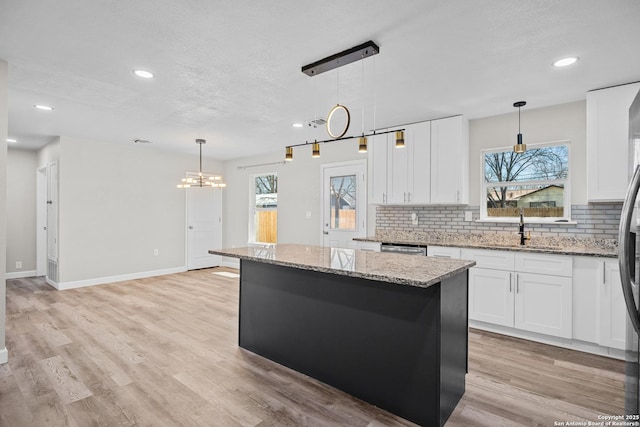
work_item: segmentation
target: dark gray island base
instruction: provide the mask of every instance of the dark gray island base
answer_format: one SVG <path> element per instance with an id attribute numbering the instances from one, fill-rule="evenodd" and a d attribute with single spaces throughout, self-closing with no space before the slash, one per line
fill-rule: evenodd
<path id="1" fill-rule="evenodd" d="M 440 281 L 423 286 L 402 284 L 351 276 L 355 269 L 334 271 L 336 266 L 318 267 L 317 253 L 310 266 L 293 266 L 291 262 L 277 262 L 285 257 L 280 254 L 289 249 L 306 249 L 310 247 L 294 245 L 283 245 L 271 250 L 279 254 L 258 258 L 237 255 L 237 249 L 211 252 L 241 258 L 240 280 L 239 343 L 241 347 L 333 386 L 361 399 L 416 423 L 427 426 L 440 426 L 444 424 L 464 393 L 467 368 L 467 270 L 473 263 L 449 274 Z M 381 264 L 369 253 L 351 252 L 355 262 Z M 402 255 L 376 254 L 391 258 L 392 263 L 403 262 Z M 326 251 L 330 249 L 311 247 L 313 251 Z"/>

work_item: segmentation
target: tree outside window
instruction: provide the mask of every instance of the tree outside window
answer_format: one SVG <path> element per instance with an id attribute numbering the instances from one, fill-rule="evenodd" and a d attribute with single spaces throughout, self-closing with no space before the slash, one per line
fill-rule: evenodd
<path id="1" fill-rule="evenodd" d="M 509 150 L 488 150 L 483 153 L 483 167 L 484 173 L 483 192 L 486 203 L 482 208 L 481 217 L 487 219 L 505 217 L 518 217 L 521 209 L 527 217 L 558 219 L 569 219 L 569 194 L 568 190 L 569 172 L 569 144 L 564 143 L 551 145 L 533 145 L 524 153 L 519 154 Z"/>

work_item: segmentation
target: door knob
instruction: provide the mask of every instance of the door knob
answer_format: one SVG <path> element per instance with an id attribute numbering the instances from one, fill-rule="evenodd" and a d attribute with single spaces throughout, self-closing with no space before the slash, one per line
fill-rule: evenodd
<path id="1" fill-rule="evenodd" d="M 330 233 L 327 231 L 323 231 L 323 234 L 327 235 Z"/>

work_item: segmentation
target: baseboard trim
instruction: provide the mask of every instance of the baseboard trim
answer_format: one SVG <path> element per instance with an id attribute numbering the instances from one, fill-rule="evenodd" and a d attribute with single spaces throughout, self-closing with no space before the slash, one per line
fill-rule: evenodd
<path id="1" fill-rule="evenodd" d="M 469 327 L 477 329 L 500 334 L 542 343 L 545 344 L 602 356 L 623 360 L 625 359 L 625 351 L 579 340 L 556 337 L 546 335 L 532 332 L 519 330 L 514 328 L 506 327 L 473 320 L 469 320 Z"/>
<path id="2" fill-rule="evenodd" d="M 0 364 L 4 364 L 8 362 L 8 351 L 6 347 L 2 349 L 0 349 Z"/>
<path id="3" fill-rule="evenodd" d="M 231 258 L 223 258 L 222 265 L 222 266 L 231 268 L 238 269 L 240 268 L 240 264 L 239 259 Z"/>
<path id="4" fill-rule="evenodd" d="M 22 271 L 16 272 L 6 273 L 6 279 L 17 279 L 21 278 L 34 277 L 37 275 L 35 270 L 30 270 L 32 271 Z"/>
<path id="5" fill-rule="evenodd" d="M 179 273 L 187 271 L 186 266 L 180 267 L 126 274 L 113 276 L 104 277 L 67 282 L 62 282 L 58 283 L 47 281 L 52 286 L 59 290 L 66 290 L 90 286 L 106 284 L 131 280 L 165 275 Z"/>

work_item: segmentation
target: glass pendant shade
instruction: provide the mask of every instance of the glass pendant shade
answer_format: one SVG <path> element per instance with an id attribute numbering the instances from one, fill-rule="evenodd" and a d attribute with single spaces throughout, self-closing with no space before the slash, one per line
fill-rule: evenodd
<path id="1" fill-rule="evenodd" d="M 285 160 L 286 161 L 292 161 L 293 159 L 293 147 L 286 147 Z"/>
<path id="2" fill-rule="evenodd" d="M 317 158 L 320 157 L 320 144 L 318 143 L 313 143 L 312 146 L 312 156 L 313 158 Z"/>

